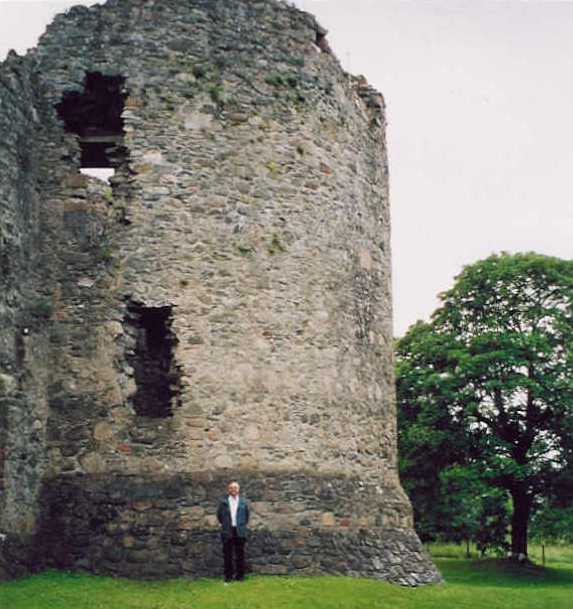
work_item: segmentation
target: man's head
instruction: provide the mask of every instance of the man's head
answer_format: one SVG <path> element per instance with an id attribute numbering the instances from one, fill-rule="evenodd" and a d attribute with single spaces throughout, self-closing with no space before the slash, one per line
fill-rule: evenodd
<path id="1" fill-rule="evenodd" d="M 232 480 L 228 483 L 227 490 L 229 495 L 234 497 L 239 495 L 240 486 L 237 481 L 233 480 Z"/>

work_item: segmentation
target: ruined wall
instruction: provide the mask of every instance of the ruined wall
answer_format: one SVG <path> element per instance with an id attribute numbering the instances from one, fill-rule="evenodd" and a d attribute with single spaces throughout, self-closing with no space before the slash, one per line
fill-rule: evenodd
<path id="1" fill-rule="evenodd" d="M 201 1 L 110 0 L 105 6 L 77 7 L 53 21 L 33 54 L 45 104 L 42 206 L 39 275 L 49 304 L 42 327 L 32 331 L 34 346 L 49 337 L 50 372 L 43 386 L 48 403 L 44 483 L 38 505 L 43 518 L 35 530 L 43 565 L 146 576 L 215 574 L 221 569 L 214 507 L 228 477 L 238 477 L 253 506 L 252 569 L 261 572 L 336 572 L 367 575 L 412 584 L 439 578 L 412 529 L 411 508 L 397 477 L 393 371 L 388 182 L 382 97 L 363 80 L 345 74 L 328 48 L 323 31 L 311 16 L 272 0 Z M 117 168 L 110 186 L 78 174 L 81 164 L 96 163 L 102 157 Z M 82 129 L 82 107 L 100 118 Z"/>
<path id="2" fill-rule="evenodd" d="M 38 142 L 41 137 L 41 116 L 40 87 L 31 62 L 12 53 L 0 67 L 0 236 L 0 531 L 9 531 L 12 535 L 0 537 L 0 578 L 10 566 L 10 572 L 20 573 L 26 571 L 29 559 L 28 548 L 38 524 L 38 502 L 43 474 L 47 405 L 45 397 L 46 355 L 49 349 L 47 335 L 41 326 L 50 313 L 49 303 L 35 282 L 35 270 L 39 253 L 41 192 Z M 37 340 L 30 342 L 31 334 L 37 334 Z"/>

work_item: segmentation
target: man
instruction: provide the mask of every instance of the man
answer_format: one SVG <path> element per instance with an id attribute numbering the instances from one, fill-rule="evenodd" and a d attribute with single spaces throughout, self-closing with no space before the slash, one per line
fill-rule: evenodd
<path id="1" fill-rule="evenodd" d="M 243 581 L 245 574 L 245 558 L 244 547 L 246 540 L 249 517 L 249 508 L 247 502 L 239 495 L 240 487 L 236 480 L 231 480 L 227 487 L 228 496 L 220 502 L 217 511 L 217 517 L 221 527 L 221 536 L 223 548 L 224 564 L 224 576 L 226 584 L 232 580 Z"/>

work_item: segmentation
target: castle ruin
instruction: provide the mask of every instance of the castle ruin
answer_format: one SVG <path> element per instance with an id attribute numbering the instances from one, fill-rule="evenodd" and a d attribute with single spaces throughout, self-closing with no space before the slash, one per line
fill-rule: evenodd
<path id="1" fill-rule="evenodd" d="M 362 79 L 345 73 L 327 45 L 326 33 L 312 16 L 278 0 L 109 0 L 102 5 L 74 7 L 54 20 L 33 50 L 22 58 L 12 52 L 0 68 L 0 579 L 52 567 L 143 578 L 218 575 L 222 564 L 214 509 L 229 477 L 238 478 L 253 508 L 249 563 L 256 573 L 337 573 L 372 577 L 410 585 L 440 580 L 414 531 L 410 504 L 398 480 L 394 386 L 388 185 L 383 98 Z M 112 172 L 109 183 L 80 172 L 92 167 Z"/>

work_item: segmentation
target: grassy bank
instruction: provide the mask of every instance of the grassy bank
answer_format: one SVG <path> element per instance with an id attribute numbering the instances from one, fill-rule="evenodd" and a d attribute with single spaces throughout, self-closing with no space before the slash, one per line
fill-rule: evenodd
<path id="1" fill-rule="evenodd" d="M 519 568 L 502 561 L 459 558 L 456 553 L 465 554 L 465 548 L 440 546 L 431 549 L 446 580 L 446 584 L 409 589 L 374 581 L 337 577 L 305 578 L 270 577 L 252 577 L 248 581 L 224 586 L 220 580 L 189 581 L 181 579 L 162 582 L 139 582 L 85 575 L 50 572 L 13 582 L 0 583 L 0 607 L 7 609 L 337 609 L 570 609 L 573 595 L 573 548 L 549 549 L 555 558 L 545 570 L 537 567 Z"/>

